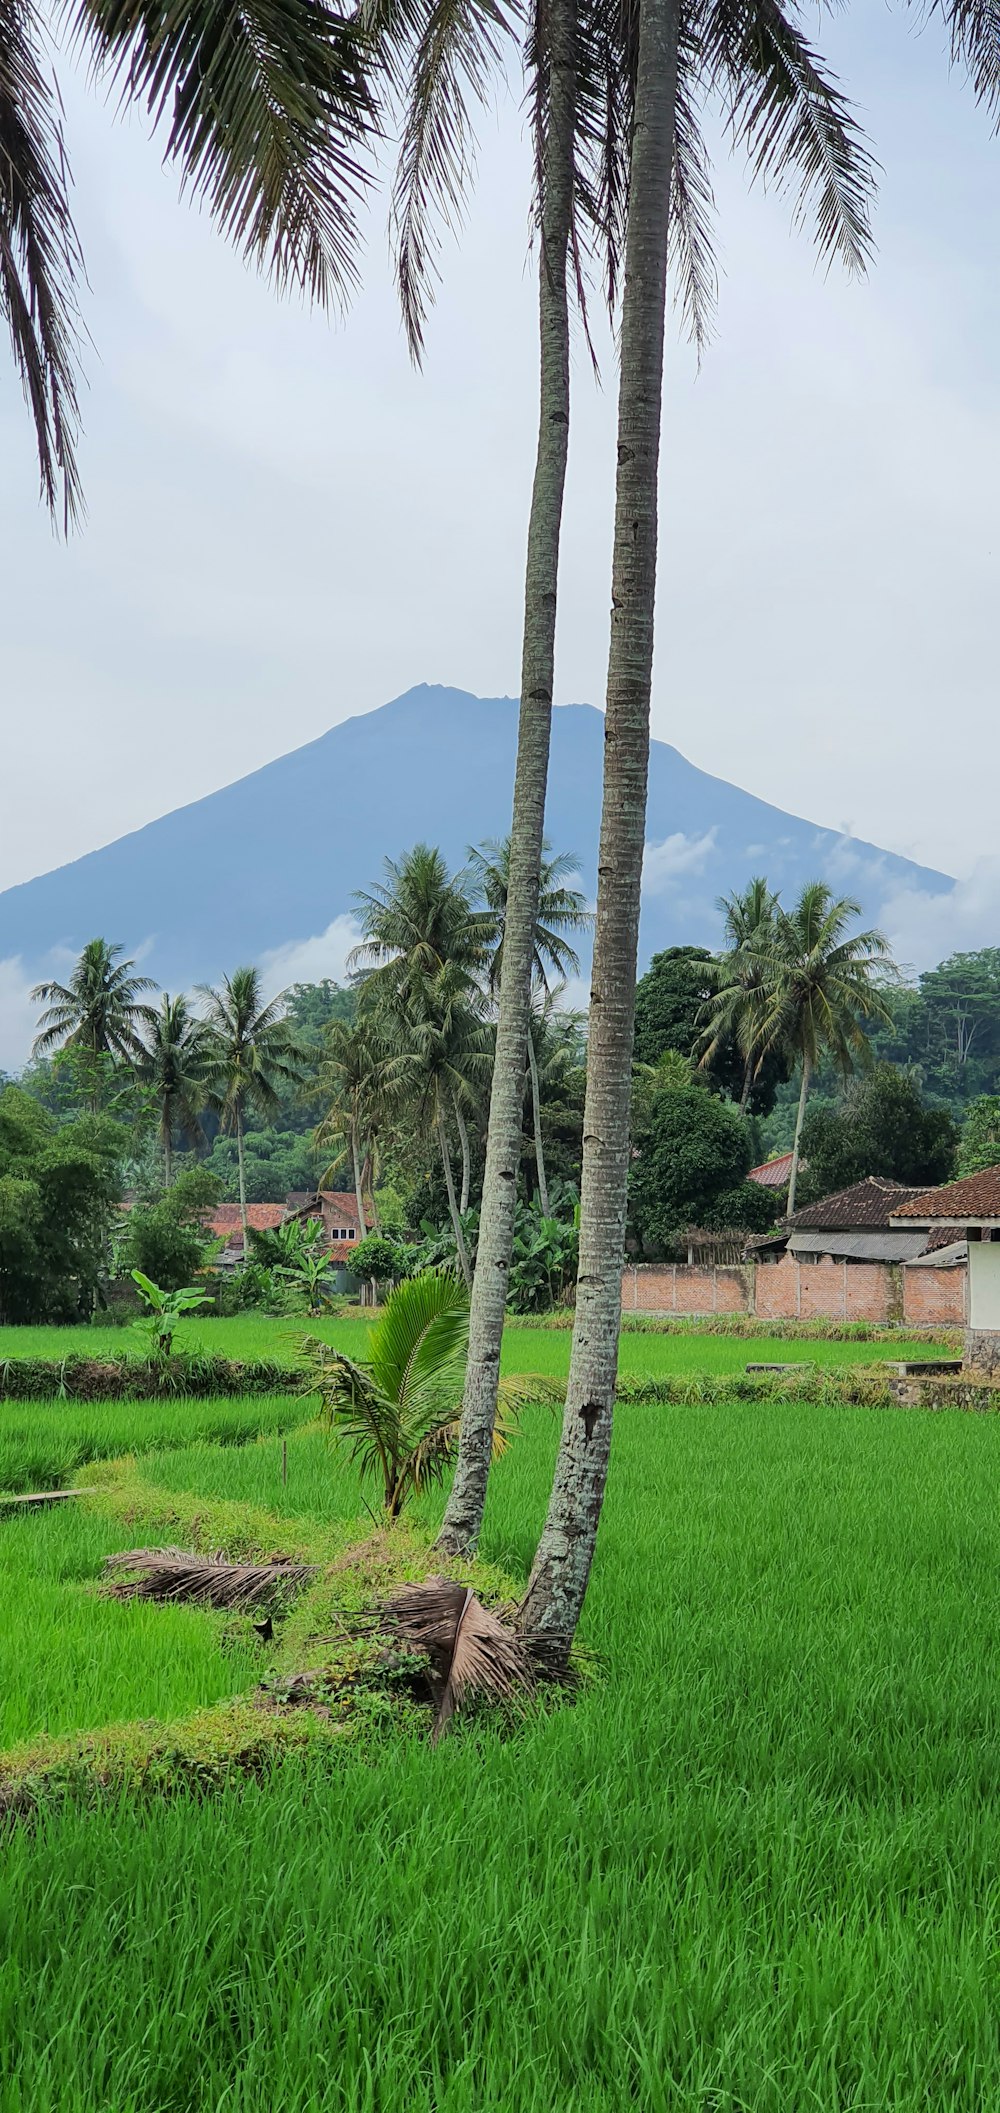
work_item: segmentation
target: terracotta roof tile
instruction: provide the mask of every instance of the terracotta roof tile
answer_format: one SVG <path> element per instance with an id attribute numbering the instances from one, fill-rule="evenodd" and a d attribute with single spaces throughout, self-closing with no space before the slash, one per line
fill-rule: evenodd
<path id="1" fill-rule="evenodd" d="M 1000 1164 L 937 1188 L 917 1193 L 914 1198 L 897 1207 L 893 1215 L 921 1220 L 948 1221 L 959 1223 L 971 1219 L 1000 1220 Z"/>
<path id="2" fill-rule="evenodd" d="M 751 1169 L 747 1177 L 751 1181 L 765 1188 L 780 1189 L 786 1188 L 790 1179 L 793 1154 L 789 1152 L 778 1156 Z"/>
<path id="3" fill-rule="evenodd" d="M 217 1237 L 225 1237 L 233 1233 L 242 1234 L 241 1210 L 238 1203 L 223 1203 L 214 1206 L 204 1214 L 204 1222 L 207 1229 Z M 247 1206 L 247 1218 L 249 1227 L 254 1230 L 276 1229 L 285 1220 L 286 1208 L 285 1204 L 263 1203 L 252 1203 Z"/>
<path id="4" fill-rule="evenodd" d="M 859 1229 L 888 1230 L 892 1219 L 922 1193 L 919 1189 L 876 1177 L 869 1177 L 849 1187 L 800 1210 L 782 1222 L 783 1229 L 847 1232 Z"/>

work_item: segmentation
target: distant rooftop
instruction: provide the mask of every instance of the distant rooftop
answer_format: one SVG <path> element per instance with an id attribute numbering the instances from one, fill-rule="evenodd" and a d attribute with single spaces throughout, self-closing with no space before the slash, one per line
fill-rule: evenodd
<path id="1" fill-rule="evenodd" d="M 1000 1164 L 937 1188 L 916 1193 L 894 1208 L 893 1216 L 926 1224 L 946 1221 L 955 1225 L 985 1223 L 1000 1223 Z"/>
<path id="2" fill-rule="evenodd" d="M 777 1190 L 786 1188 L 790 1180 L 793 1154 L 787 1151 L 750 1170 L 747 1179 L 765 1188 Z"/>
<path id="3" fill-rule="evenodd" d="M 782 1230 L 805 1231 L 848 1232 L 861 1229 L 888 1230 L 892 1221 L 924 1193 L 917 1188 L 878 1177 L 867 1178 L 798 1211 L 783 1222 Z"/>

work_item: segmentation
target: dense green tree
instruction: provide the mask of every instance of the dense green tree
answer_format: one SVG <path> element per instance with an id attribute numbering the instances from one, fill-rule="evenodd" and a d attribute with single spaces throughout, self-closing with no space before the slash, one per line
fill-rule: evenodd
<path id="1" fill-rule="evenodd" d="M 278 11 L 259 0 L 225 11 L 191 0 L 174 7 L 103 0 L 75 0 L 57 19 L 89 57 L 94 72 L 155 119 L 170 113 L 164 148 L 190 194 L 207 204 L 217 224 L 248 260 L 265 267 L 277 286 L 298 288 L 323 304 L 347 291 L 355 278 L 356 212 L 365 183 L 362 157 L 375 116 L 362 69 L 364 48 L 356 24 L 314 0 L 291 0 Z M 43 498 L 67 520 L 81 507 L 80 481 L 76 457 L 78 294 L 85 270 L 71 215 L 60 94 L 46 63 L 52 23 L 42 6 L 10 4 L 0 10 L 0 311 L 6 322 L 15 365 L 35 430 Z"/>
<path id="2" fill-rule="evenodd" d="M 245 1136 L 247 1115 L 253 1111 L 272 1118 L 280 1106 L 279 1085 L 301 1081 L 305 1059 L 303 1048 L 285 1015 L 284 994 L 265 1002 L 257 970 L 242 966 L 216 988 L 201 986 L 206 1005 L 204 1034 L 206 1098 L 236 1142 L 244 1254 L 248 1251 L 247 1193 Z"/>
<path id="3" fill-rule="evenodd" d="M 741 1188 L 752 1162 L 748 1128 L 737 1112 L 703 1089 L 695 1087 L 656 1094 L 636 1143 L 637 1156 L 631 1167 L 629 1185 L 630 1217 L 633 1229 L 646 1251 L 667 1249 L 681 1231 L 716 1221 L 718 1200 Z"/>
<path id="4" fill-rule="evenodd" d="M 64 1321 L 88 1316 L 102 1292 L 111 1232 L 121 1197 L 121 1165 L 128 1140 L 124 1131 L 104 1117 L 84 1115 L 59 1127 L 31 1096 L 13 1084 L 0 1092 L 0 1320 L 7 1322 Z"/>
<path id="5" fill-rule="evenodd" d="M 745 1102 L 751 1113 L 765 1115 L 772 1106 L 776 1089 L 787 1070 L 787 1058 L 778 1050 L 761 1051 L 750 1058 L 740 1049 L 734 1020 L 718 1016 L 713 1027 L 706 1028 L 719 999 L 722 962 L 703 947 L 685 946 L 665 949 L 653 956 L 647 971 L 636 983 L 634 1061 L 653 1067 L 667 1050 L 698 1062 L 707 1085 L 741 1104 Z M 752 1073 L 748 1092 L 746 1086 L 748 1068 Z"/>
<path id="6" fill-rule="evenodd" d="M 806 1166 L 800 1185 L 799 1202 L 804 1203 L 819 1199 L 868 1176 L 878 1176 L 911 1185 L 931 1187 L 952 1178 L 959 1132 L 949 1112 L 927 1107 L 911 1074 L 887 1064 L 878 1064 L 850 1084 L 838 1105 L 814 1108 L 804 1119 L 801 1148 Z"/>
<path id="7" fill-rule="evenodd" d="M 32 1054 L 38 1059 L 59 1049 L 71 1051 L 82 1060 L 94 1059 L 89 1094 L 92 1110 L 96 1112 L 108 1063 L 131 1066 L 144 1056 L 142 1033 L 151 1026 L 155 1014 L 143 995 L 156 989 L 153 980 L 135 972 L 135 962 L 122 959 L 123 945 L 96 938 L 86 944 L 65 985 L 52 980 L 38 984 L 32 992 L 32 999 L 47 1006 L 39 1020 Z"/>
<path id="8" fill-rule="evenodd" d="M 1000 1164 L 1000 1095 L 982 1095 L 973 1100 L 968 1109 L 961 1133 L 958 1155 L 958 1173 L 963 1176 Z"/>
<path id="9" fill-rule="evenodd" d="M 197 1273 L 206 1266 L 215 1244 L 204 1226 L 204 1216 L 219 1197 L 219 1183 L 205 1167 L 182 1170 L 161 1197 L 149 1203 L 136 1203 L 126 1216 L 118 1250 L 119 1272 L 137 1269 L 166 1292 L 189 1286 Z"/>

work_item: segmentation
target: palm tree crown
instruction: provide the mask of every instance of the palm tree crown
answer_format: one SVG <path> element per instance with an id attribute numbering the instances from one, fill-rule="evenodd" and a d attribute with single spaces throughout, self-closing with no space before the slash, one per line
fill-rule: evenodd
<path id="1" fill-rule="evenodd" d="M 309 1056 L 285 1016 L 285 994 L 265 1002 L 257 969 L 243 966 L 224 979 L 220 988 L 199 986 L 206 1003 L 203 1033 L 207 1103 L 236 1135 L 244 1245 L 247 1253 L 247 1222 L 244 1141 L 245 1119 L 251 1110 L 272 1117 L 280 1106 L 279 1086 L 299 1083 Z"/>
<path id="2" fill-rule="evenodd" d="M 193 1013 L 184 994 L 174 998 L 164 992 L 158 1011 L 152 1012 L 137 1063 L 138 1076 L 151 1092 L 159 1112 L 159 1131 L 164 1160 L 165 1186 L 170 1187 L 172 1176 L 172 1150 L 174 1134 L 180 1132 L 193 1142 L 200 1143 L 205 1139 L 200 1116 L 205 1100 L 207 1058 L 205 1023 Z"/>
<path id="3" fill-rule="evenodd" d="M 552 847 L 544 842 L 533 952 L 533 981 L 543 990 L 550 989 L 550 977 L 562 982 L 579 973 L 581 963 L 566 934 L 591 932 L 594 920 L 582 891 L 567 884 L 578 875 L 579 861 L 571 854 L 545 857 Z M 492 994 L 499 990 L 502 974 L 505 919 L 510 878 L 511 840 L 509 835 L 501 841 L 489 839 L 477 848 L 469 848 L 470 870 L 495 921 L 495 936 L 488 967 L 488 981 Z"/>
<path id="4" fill-rule="evenodd" d="M 151 978 L 135 973 L 135 962 L 121 959 L 124 947 L 97 937 L 86 944 L 65 985 L 52 981 L 38 984 L 31 993 L 33 1001 L 45 1003 L 47 1009 L 40 1017 L 32 1055 L 43 1056 L 59 1046 L 79 1049 L 95 1056 L 107 1056 L 120 1063 L 131 1063 L 144 1054 L 141 1029 L 154 1021 L 154 1012 L 141 996 L 158 988 Z"/>

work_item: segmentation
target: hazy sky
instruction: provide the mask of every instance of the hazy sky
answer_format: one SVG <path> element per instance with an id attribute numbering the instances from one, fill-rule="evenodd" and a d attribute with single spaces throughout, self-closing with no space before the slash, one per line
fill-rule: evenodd
<path id="1" fill-rule="evenodd" d="M 90 519 L 68 546 L 55 539 L 36 503 L 32 441 L 4 345 L 0 352 L 0 565 L 4 586 L 4 787 L 0 887 L 44 870 L 217 786 L 424 679 L 492 695 L 517 691 L 523 549 L 535 424 L 534 285 L 527 249 L 527 145 L 515 95 L 482 124 L 479 186 L 461 245 L 449 245 L 423 375 L 411 369 L 397 321 L 380 206 L 371 226 L 365 292 L 344 324 L 278 304 L 184 203 L 140 124 L 116 122 L 66 66 L 61 75 L 90 285 L 84 468 Z M 862 0 L 820 32 L 856 97 L 884 168 L 875 269 L 864 284 L 819 273 L 782 197 L 747 196 L 742 170 L 721 159 L 717 171 L 722 279 L 718 337 L 700 372 L 675 336 L 667 372 L 654 729 L 697 763 L 800 813 L 969 877 L 976 918 L 1000 896 L 991 860 L 996 832 L 1000 253 L 1000 150 L 963 80 L 948 75 L 940 30 L 916 31 L 917 13 Z M 606 342 L 602 391 L 577 347 L 556 695 L 601 703 L 605 678 L 616 376 Z"/>

